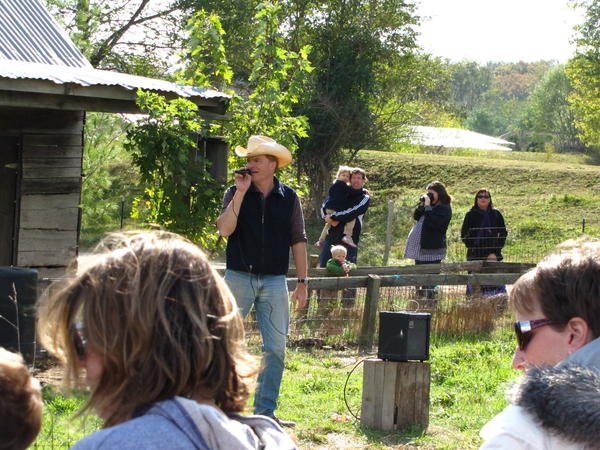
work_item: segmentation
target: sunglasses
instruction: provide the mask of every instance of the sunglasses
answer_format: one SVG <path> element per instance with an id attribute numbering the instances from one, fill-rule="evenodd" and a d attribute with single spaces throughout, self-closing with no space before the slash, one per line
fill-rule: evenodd
<path id="1" fill-rule="evenodd" d="M 87 352 L 87 341 L 84 335 L 85 328 L 82 322 L 76 322 L 70 326 L 69 331 L 70 337 L 76 354 L 79 359 L 85 359 Z"/>
<path id="2" fill-rule="evenodd" d="M 514 328 L 517 339 L 519 349 L 524 352 L 531 341 L 533 337 L 533 331 L 538 328 L 548 325 L 559 324 L 563 323 L 548 319 L 537 319 L 539 320 L 525 321 L 518 321 L 514 323 Z"/>
<path id="3" fill-rule="evenodd" d="M 477 198 L 480 199 L 488 199 L 492 198 L 488 195 L 479 194 L 478 196 L 477 194 Z"/>

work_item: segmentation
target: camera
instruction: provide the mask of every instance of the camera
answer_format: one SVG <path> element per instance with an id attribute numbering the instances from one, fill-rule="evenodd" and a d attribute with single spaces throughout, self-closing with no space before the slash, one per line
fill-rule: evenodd
<path id="1" fill-rule="evenodd" d="M 432 203 L 433 203 L 434 199 L 434 195 L 431 192 L 427 192 L 427 193 L 420 196 L 419 201 L 423 203 L 425 200 L 425 195 L 427 195 Z"/>
<path id="2" fill-rule="evenodd" d="M 235 174 L 244 175 L 250 175 L 253 173 L 250 168 L 244 167 L 234 171 Z"/>

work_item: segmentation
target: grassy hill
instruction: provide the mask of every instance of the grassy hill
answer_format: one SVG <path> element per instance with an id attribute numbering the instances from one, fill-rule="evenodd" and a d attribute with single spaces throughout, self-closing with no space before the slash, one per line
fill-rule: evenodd
<path id="1" fill-rule="evenodd" d="M 449 154 L 417 153 L 398 153 L 363 150 L 353 164 L 366 168 L 369 179 L 368 187 L 373 195 L 373 203 L 365 219 L 364 232 L 359 251 L 360 264 L 381 264 L 384 248 L 388 202 L 393 202 L 393 236 L 389 264 L 407 264 L 413 261 L 402 259 L 406 237 L 413 223 L 412 212 L 427 183 L 436 179 L 444 182 L 453 198 L 453 217 L 448 234 L 449 246 L 447 260 L 464 260 L 466 250 L 460 239 L 460 228 L 466 211 L 472 206 L 474 194 L 480 187 L 486 187 L 492 191 L 494 205 L 502 211 L 509 229 L 509 235 L 504 253 L 507 261 L 536 261 L 562 241 L 581 236 L 585 219 L 585 234 L 600 238 L 600 166 L 587 164 L 581 155 L 573 155 L 520 152 L 476 152 L 462 151 Z M 315 241 L 318 224 L 312 223 L 309 229 L 311 243 Z"/>

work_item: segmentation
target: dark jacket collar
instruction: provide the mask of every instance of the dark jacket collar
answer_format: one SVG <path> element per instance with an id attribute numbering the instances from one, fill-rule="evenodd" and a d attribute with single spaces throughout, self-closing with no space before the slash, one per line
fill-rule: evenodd
<path id="1" fill-rule="evenodd" d="M 274 193 L 280 195 L 282 198 L 284 195 L 283 184 L 275 177 L 273 177 L 274 186 L 272 190 L 269 194 L 269 195 Z M 253 183 L 250 186 L 250 190 L 253 192 L 260 192 Z"/>

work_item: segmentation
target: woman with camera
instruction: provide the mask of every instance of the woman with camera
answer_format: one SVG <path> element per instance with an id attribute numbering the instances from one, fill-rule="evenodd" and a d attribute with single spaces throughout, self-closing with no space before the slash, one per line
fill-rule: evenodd
<path id="1" fill-rule="evenodd" d="M 444 184 L 439 181 L 433 181 L 427 185 L 425 194 L 420 197 L 420 201 L 415 210 L 413 216 L 416 221 L 409 234 L 406 243 L 405 258 L 415 259 L 415 264 L 438 264 L 446 255 L 446 233 L 452 216 L 451 203 L 452 198 L 448 193 Z M 418 291 L 418 296 L 424 296 L 430 299 L 434 298 L 435 286 L 422 286 Z"/>
<path id="2" fill-rule="evenodd" d="M 461 230 L 461 238 L 467 249 L 467 260 L 484 260 L 501 261 L 503 258 L 501 251 L 505 243 L 507 232 L 504 219 L 500 211 L 493 207 L 491 194 L 488 189 L 481 188 L 476 193 L 473 207 L 466 213 Z"/>

